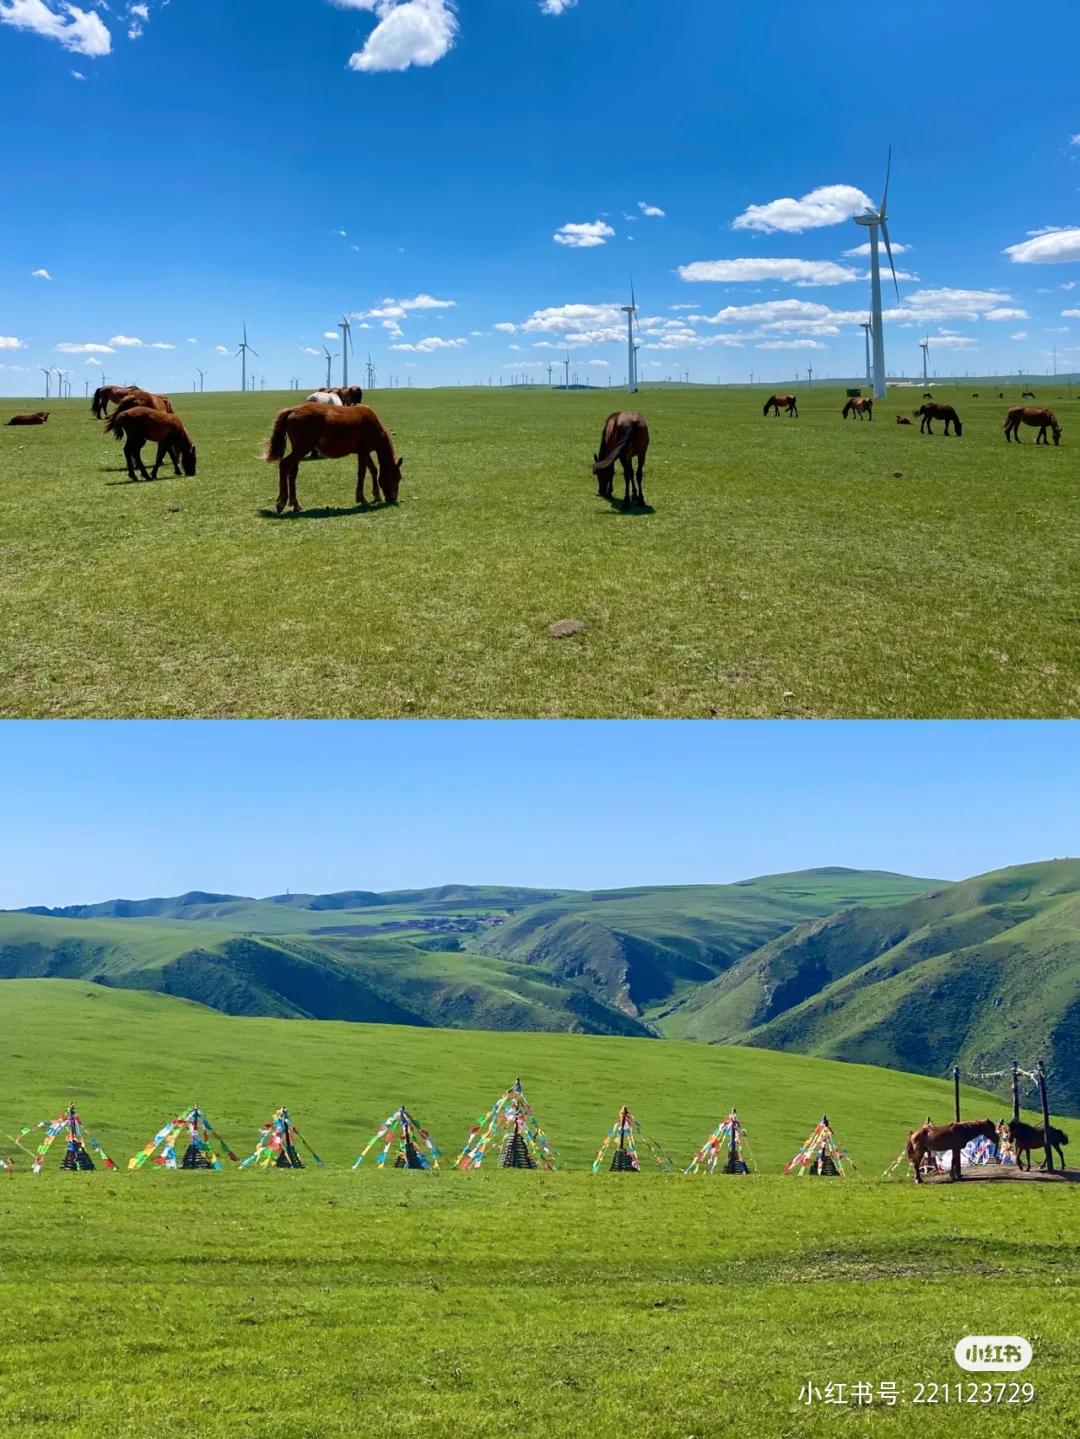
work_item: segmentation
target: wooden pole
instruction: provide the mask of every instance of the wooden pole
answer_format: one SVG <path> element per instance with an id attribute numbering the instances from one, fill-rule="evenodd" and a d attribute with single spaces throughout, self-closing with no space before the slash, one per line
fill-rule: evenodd
<path id="1" fill-rule="evenodd" d="M 1054 1163 L 1052 1146 L 1050 1136 L 1050 1129 L 1049 1110 L 1044 1061 L 1040 1058 L 1036 1069 L 1042 1108 L 1045 1145 L 1045 1164 L 1047 1172 L 1054 1172 Z"/>
<path id="2" fill-rule="evenodd" d="M 1012 1063 L 1011 1083 L 1012 1093 L 1012 1117 L 1014 1122 L 1018 1122 L 1020 1110 L 1019 1091 L 1019 1068 L 1015 1059 Z"/>
<path id="3" fill-rule="evenodd" d="M 956 1122 L 960 1122 L 960 1068 L 957 1064 L 953 1070 L 954 1092 L 954 1117 Z"/>

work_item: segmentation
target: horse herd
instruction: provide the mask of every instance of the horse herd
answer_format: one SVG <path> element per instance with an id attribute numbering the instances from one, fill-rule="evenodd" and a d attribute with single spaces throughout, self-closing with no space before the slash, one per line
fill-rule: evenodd
<path id="1" fill-rule="evenodd" d="M 1019 428 L 1024 425 L 1038 429 L 1035 444 L 1048 444 L 1048 430 L 1057 446 L 1060 442 L 1062 428 L 1052 409 L 1021 406 L 1009 407 L 1003 429 L 1006 440 L 1020 442 Z M 913 418 L 920 418 L 920 432 L 933 435 L 932 422 L 937 419 L 943 422 L 945 436 L 953 432 L 962 437 L 962 423 L 954 406 L 934 401 L 927 392 L 920 408 L 913 412 Z M 789 417 L 798 418 L 797 396 L 791 394 L 783 395 L 773 394 L 766 400 L 762 414 L 779 417 L 782 409 Z M 873 397 L 852 396 L 848 398 L 841 412 L 843 418 L 854 417 L 873 420 Z M 912 422 L 905 416 L 896 416 L 896 424 L 908 425 Z M 1034 398 L 1029 391 L 1024 397 Z"/>
<path id="2" fill-rule="evenodd" d="M 1000 1127 L 988 1118 L 984 1120 L 958 1121 L 943 1125 L 935 1125 L 929 1120 L 920 1128 L 908 1134 L 905 1151 L 913 1169 L 916 1183 L 921 1183 L 923 1170 L 933 1165 L 933 1154 L 951 1152 L 950 1176 L 953 1181 L 962 1180 L 961 1154 L 967 1144 L 980 1138 L 987 1138 L 997 1147 Z M 1046 1130 L 1040 1125 L 1031 1125 L 1015 1117 L 1005 1127 L 1015 1155 L 1018 1170 L 1031 1169 L 1031 1154 L 1033 1150 L 1056 1150 L 1063 1171 L 1065 1163 L 1062 1147 L 1069 1142 L 1067 1134 L 1052 1125 Z M 1040 1168 L 1046 1169 L 1045 1158 Z"/>

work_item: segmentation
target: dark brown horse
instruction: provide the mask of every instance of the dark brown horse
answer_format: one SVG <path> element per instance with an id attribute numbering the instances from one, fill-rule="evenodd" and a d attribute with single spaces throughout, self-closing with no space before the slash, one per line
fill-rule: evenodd
<path id="1" fill-rule="evenodd" d="M 841 414 L 845 420 L 851 414 L 861 419 L 866 418 L 872 421 L 873 415 L 873 397 L 853 397 L 848 399 Z"/>
<path id="2" fill-rule="evenodd" d="M 373 409 L 362 405 L 340 407 L 317 403 L 306 403 L 279 412 L 264 454 L 265 461 L 279 463 L 279 491 L 276 508 L 279 515 L 288 504 L 295 513 L 300 510 L 296 494 L 296 479 L 301 459 L 314 449 L 322 458 L 335 459 L 355 454 L 358 458 L 355 504 L 365 504 L 364 488 L 365 476 L 370 471 L 373 483 L 374 502 L 397 503 L 403 459 L 395 455 L 392 440 Z M 371 458 L 373 454 L 379 460 L 377 473 Z M 291 445 L 290 454 L 285 455 L 286 437 Z"/>
<path id="3" fill-rule="evenodd" d="M 174 413 L 174 407 L 167 396 L 144 391 L 139 389 L 133 389 L 130 393 L 123 397 L 117 402 L 114 414 L 123 413 L 134 408 L 147 408 L 154 409 L 170 414 Z"/>
<path id="4" fill-rule="evenodd" d="M 932 435 L 931 420 L 938 419 L 944 421 L 946 435 L 950 434 L 950 425 L 955 428 L 955 433 L 958 437 L 962 435 L 962 425 L 958 415 L 953 406 L 938 402 L 929 402 L 924 404 L 913 413 L 914 417 L 921 417 L 920 432 Z"/>
<path id="5" fill-rule="evenodd" d="M 360 405 L 363 401 L 364 390 L 359 386 L 341 386 L 330 388 L 327 392 L 338 396 L 344 406 Z"/>
<path id="6" fill-rule="evenodd" d="M 103 386 L 96 389 L 93 396 L 91 406 L 92 415 L 96 419 L 104 418 L 108 413 L 108 403 L 116 404 L 127 395 L 132 393 L 138 388 L 134 386 Z"/>
<path id="7" fill-rule="evenodd" d="M 973 1139 L 985 1136 L 997 1144 L 998 1134 L 996 1125 L 991 1119 L 954 1122 L 943 1125 L 924 1124 L 921 1128 L 909 1133 L 906 1145 L 906 1153 L 913 1167 L 916 1183 L 922 1183 L 921 1171 L 925 1156 L 951 1149 L 951 1162 L 950 1173 L 953 1181 L 962 1180 L 961 1161 L 961 1151 Z"/>
<path id="8" fill-rule="evenodd" d="M 1046 1133 L 1042 1125 L 1033 1126 L 1017 1119 L 1010 1120 L 1007 1129 L 1016 1154 L 1018 1168 L 1025 1169 L 1023 1158 L 1027 1156 L 1026 1169 L 1031 1170 L 1031 1150 L 1046 1150 Z M 1062 1147 L 1070 1142 L 1066 1133 L 1052 1125 L 1049 1129 L 1050 1148 L 1056 1150 L 1062 1170 L 1066 1169 Z M 1046 1169 L 1045 1156 L 1040 1167 Z"/>
<path id="9" fill-rule="evenodd" d="M 40 425 L 45 423 L 48 419 L 50 412 L 35 412 L 30 414 L 22 414 L 14 416 L 6 423 L 11 426 Z"/>
<path id="10" fill-rule="evenodd" d="M 649 444 L 649 432 L 647 423 L 641 412 L 612 412 L 605 422 L 601 437 L 599 453 L 595 454 L 592 471 L 598 480 L 598 494 L 611 500 L 613 492 L 614 466 L 621 463 L 624 476 L 624 506 L 632 503 L 645 505 L 642 486 L 643 472 Z M 633 467 L 636 459 L 636 475 Z"/>
<path id="11" fill-rule="evenodd" d="M 1048 428 L 1052 433 L 1055 446 L 1059 444 L 1062 430 L 1052 410 L 1046 408 L 1040 409 L 1031 407 L 1015 406 L 1009 408 L 1004 427 L 1004 433 L 1007 440 L 1020 443 L 1019 429 L 1021 424 L 1037 428 L 1039 432 L 1036 436 L 1035 443 L 1048 444 L 1047 434 Z"/>
<path id="12" fill-rule="evenodd" d="M 774 394 L 769 397 L 763 408 L 763 415 L 768 415 L 771 407 L 778 418 L 782 407 L 789 417 L 798 417 L 797 400 L 796 395 L 778 395 Z"/>
<path id="13" fill-rule="evenodd" d="M 125 410 L 117 410 L 105 422 L 105 432 L 114 434 L 117 440 L 125 442 L 124 452 L 130 478 L 137 481 L 136 466 L 145 480 L 157 479 L 158 470 L 166 455 L 171 459 L 177 476 L 181 475 L 181 465 L 186 476 L 196 475 L 196 448 L 178 416 L 151 407 L 135 407 Z M 152 472 L 148 474 L 142 459 L 142 448 L 148 440 L 157 443 L 158 449 Z"/>

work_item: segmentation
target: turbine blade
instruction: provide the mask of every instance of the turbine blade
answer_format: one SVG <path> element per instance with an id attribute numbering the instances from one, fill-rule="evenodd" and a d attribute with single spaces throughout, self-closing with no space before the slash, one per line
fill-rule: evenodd
<path id="1" fill-rule="evenodd" d="M 882 217 L 880 226 L 891 269 L 897 300 L 899 301 L 899 295 L 898 286 L 887 226 L 885 222 L 884 215 Z"/>
<path id="2" fill-rule="evenodd" d="M 258 358 L 258 354 L 253 348 L 249 346 L 248 348 L 251 354 Z"/>
<path id="3" fill-rule="evenodd" d="M 888 151 L 887 167 L 884 188 L 881 204 L 879 208 L 879 214 L 883 222 L 887 217 L 887 208 L 888 190 L 891 167 L 891 144 Z"/>

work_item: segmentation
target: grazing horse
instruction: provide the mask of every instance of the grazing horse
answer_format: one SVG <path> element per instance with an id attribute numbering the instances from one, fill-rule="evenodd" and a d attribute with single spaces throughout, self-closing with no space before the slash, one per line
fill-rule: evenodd
<path id="1" fill-rule="evenodd" d="M 48 419 L 50 412 L 35 412 L 30 414 L 21 414 L 13 416 L 7 423 L 10 426 L 40 425 L 45 423 Z"/>
<path id="2" fill-rule="evenodd" d="M 358 459 L 355 504 L 365 504 L 364 485 L 366 473 L 371 472 L 375 502 L 397 503 L 403 459 L 395 455 L 392 440 L 373 409 L 362 405 L 338 407 L 312 402 L 278 412 L 264 455 L 266 461 L 279 463 L 279 492 L 275 508 L 279 514 L 289 504 L 294 512 L 300 512 L 296 494 L 296 479 L 301 458 L 313 450 L 329 460 L 356 454 Z M 372 453 L 378 458 L 377 474 L 371 459 Z M 285 455 L 286 438 L 291 446 L 290 454 Z"/>
<path id="3" fill-rule="evenodd" d="M 174 413 L 173 405 L 167 396 L 135 389 L 118 401 L 114 411 L 114 415 L 124 413 L 134 408 L 148 408 L 171 414 Z"/>
<path id="4" fill-rule="evenodd" d="M 872 421 L 873 415 L 873 397 L 854 397 L 848 399 L 842 411 L 842 415 L 845 421 L 849 413 L 861 419 L 866 418 Z"/>
<path id="5" fill-rule="evenodd" d="M 983 1120 L 961 1121 L 943 1125 L 924 1124 L 921 1128 L 908 1134 L 906 1146 L 907 1156 L 913 1167 L 916 1183 L 922 1183 L 921 1171 L 925 1156 L 951 1149 L 951 1162 L 950 1173 L 953 1181 L 962 1180 L 961 1151 L 973 1139 L 985 1136 L 997 1144 L 998 1136 L 996 1124 L 990 1118 Z"/>
<path id="6" fill-rule="evenodd" d="M 624 506 L 632 503 L 645 505 L 642 482 L 645 460 L 649 444 L 649 429 L 644 417 L 640 412 L 620 412 L 612 412 L 605 422 L 600 441 L 600 452 L 594 455 L 593 474 L 598 478 L 598 495 L 612 499 L 615 463 L 621 463 L 624 475 Z M 633 461 L 637 460 L 635 475 Z"/>
<path id="7" fill-rule="evenodd" d="M 1042 1125 L 1033 1126 L 1017 1119 L 1009 1121 L 1007 1128 L 1016 1154 L 1018 1168 L 1024 1169 L 1023 1157 L 1027 1156 L 1027 1169 L 1031 1170 L 1031 1150 L 1046 1148 L 1046 1133 Z M 1057 1151 L 1062 1171 L 1066 1168 L 1062 1147 L 1070 1142 L 1066 1133 L 1051 1125 L 1049 1129 L 1050 1148 Z M 1046 1165 L 1045 1157 L 1040 1167 L 1045 1169 Z"/>
<path id="8" fill-rule="evenodd" d="M 935 419 L 943 420 L 945 425 L 945 436 L 950 434 L 950 425 L 955 426 L 955 433 L 958 437 L 962 435 L 962 424 L 953 406 L 937 402 L 925 403 L 913 413 L 914 417 L 921 417 L 920 432 L 932 435 L 931 421 Z"/>
<path id="9" fill-rule="evenodd" d="M 137 391 L 138 387 L 132 386 L 103 386 L 96 389 L 92 398 L 91 409 L 92 414 L 95 419 L 100 419 L 107 416 L 109 403 L 116 404 L 126 396 Z"/>
<path id="10" fill-rule="evenodd" d="M 1052 433 L 1055 446 L 1059 444 L 1062 430 L 1052 410 L 1019 406 L 1009 407 L 1004 427 L 1004 433 L 1007 440 L 1020 443 L 1019 429 L 1021 424 L 1038 428 L 1035 444 L 1048 444 L 1047 433 L 1048 428 Z"/>
<path id="11" fill-rule="evenodd" d="M 924 391 L 923 396 L 924 401 L 933 399 L 932 392 L 928 391 Z"/>
<path id="12" fill-rule="evenodd" d="M 334 390 L 320 389 L 308 396 L 306 403 L 318 403 L 331 406 L 342 407 L 344 402 Z"/>
<path id="13" fill-rule="evenodd" d="M 1024 390 L 1021 395 L 1021 399 L 1030 399 L 1034 400 L 1036 398 L 1035 393 L 1029 390 Z"/>
<path id="14" fill-rule="evenodd" d="M 797 400 L 796 395 L 778 395 L 774 394 L 769 397 L 763 408 L 763 415 L 768 415 L 770 408 L 774 410 L 775 417 L 779 417 L 781 407 L 785 408 L 789 417 L 798 417 Z"/>
<path id="15" fill-rule="evenodd" d="M 155 480 L 165 455 L 171 458 L 176 476 L 181 475 L 181 465 L 186 476 L 196 475 L 196 448 L 178 416 L 155 408 L 138 406 L 124 410 L 118 410 L 106 420 L 105 432 L 114 434 L 118 442 L 125 441 L 124 452 L 130 480 L 137 480 L 136 464 L 144 479 Z M 142 449 L 147 440 L 157 442 L 158 448 L 152 472 L 147 473 L 142 457 Z"/>

